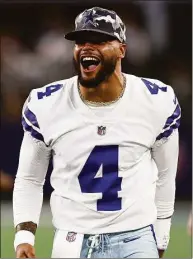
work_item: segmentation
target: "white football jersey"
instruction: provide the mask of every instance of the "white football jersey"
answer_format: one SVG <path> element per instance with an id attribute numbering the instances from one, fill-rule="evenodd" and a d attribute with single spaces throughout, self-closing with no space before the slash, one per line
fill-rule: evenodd
<path id="1" fill-rule="evenodd" d="M 43 142 L 52 149 L 53 171 L 51 177 L 51 184 L 54 190 L 51 196 L 51 208 L 53 216 L 53 223 L 56 228 L 88 234 L 106 233 L 138 229 L 153 223 L 156 218 L 155 193 L 158 170 L 151 153 L 153 145 L 169 137 L 179 125 L 180 109 L 172 88 L 157 80 L 137 77 L 137 76 L 125 74 L 126 78 L 126 87 L 123 97 L 111 107 L 91 108 L 82 101 L 79 94 L 77 84 L 77 76 L 62 81 L 58 81 L 41 88 L 32 90 L 23 110 L 23 125 L 25 130 L 30 132 L 33 137 Z"/>

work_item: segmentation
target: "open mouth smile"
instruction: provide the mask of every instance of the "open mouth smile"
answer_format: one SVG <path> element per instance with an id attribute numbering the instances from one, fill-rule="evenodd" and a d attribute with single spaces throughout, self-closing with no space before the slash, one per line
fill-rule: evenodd
<path id="1" fill-rule="evenodd" d="M 91 72 L 95 71 L 101 62 L 99 58 L 92 56 L 82 56 L 80 60 L 80 62 L 82 66 L 84 72 Z"/>

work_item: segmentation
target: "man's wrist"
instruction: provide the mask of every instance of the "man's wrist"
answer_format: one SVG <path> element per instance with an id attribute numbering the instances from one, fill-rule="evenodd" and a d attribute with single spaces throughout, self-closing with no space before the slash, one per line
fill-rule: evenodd
<path id="1" fill-rule="evenodd" d="M 31 232 L 27 230 L 22 230 L 18 231 L 15 235 L 14 244 L 15 252 L 17 247 L 17 246 L 21 244 L 26 243 L 31 245 L 34 246 L 35 240 L 35 235 Z"/>
<path id="2" fill-rule="evenodd" d="M 168 246 L 170 237 L 171 217 L 166 219 L 157 219 L 154 225 L 155 234 L 157 243 L 157 248 L 160 250 L 166 250 Z"/>
<path id="3" fill-rule="evenodd" d="M 160 258 L 162 258 L 164 254 L 165 250 L 162 250 L 158 249 L 159 257 Z"/>

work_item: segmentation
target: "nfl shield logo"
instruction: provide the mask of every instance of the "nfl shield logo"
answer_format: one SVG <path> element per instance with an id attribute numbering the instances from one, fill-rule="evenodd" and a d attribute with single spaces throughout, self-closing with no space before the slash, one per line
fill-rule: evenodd
<path id="1" fill-rule="evenodd" d="M 76 238 L 77 233 L 73 232 L 68 232 L 66 239 L 68 242 L 73 242 L 77 239 Z"/>
<path id="2" fill-rule="evenodd" d="M 106 134 L 106 127 L 102 126 L 98 126 L 98 132 L 97 130 L 98 135 L 102 135 L 101 136 Z"/>

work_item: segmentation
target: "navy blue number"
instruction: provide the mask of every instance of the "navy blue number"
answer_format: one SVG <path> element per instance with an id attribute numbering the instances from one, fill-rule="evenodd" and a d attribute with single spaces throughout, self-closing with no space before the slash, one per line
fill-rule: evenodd
<path id="1" fill-rule="evenodd" d="M 38 99 L 44 99 L 42 98 L 47 97 L 49 96 L 53 93 L 59 90 L 62 86 L 62 84 L 55 84 L 57 85 L 53 85 L 47 86 L 45 92 L 39 92 L 37 93 Z"/>
<path id="2" fill-rule="evenodd" d="M 107 146 L 95 146 L 88 158 L 78 177 L 82 193 L 102 193 L 102 199 L 97 200 L 97 211 L 112 211 L 121 210 L 122 206 L 121 199 L 118 195 L 118 191 L 120 191 L 121 187 L 122 177 L 118 176 L 118 145 L 111 145 Z M 95 177 L 98 171 L 102 165 L 102 170 L 103 174 L 102 177 L 96 178 Z"/>
<path id="3" fill-rule="evenodd" d="M 167 87 L 163 86 L 164 87 L 161 87 L 156 84 L 151 82 L 146 79 L 142 78 L 141 80 L 142 80 L 152 95 L 153 94 L 158 94 L 159 89 L 160 90 L 164 92 L 168 91 L 167 90 Z"/>

